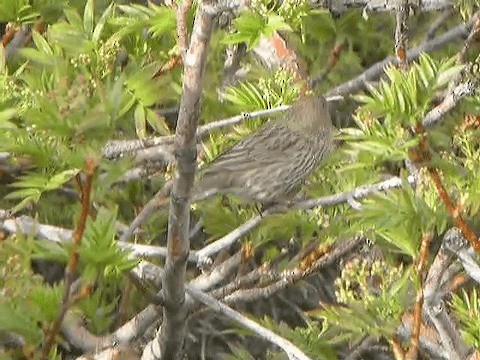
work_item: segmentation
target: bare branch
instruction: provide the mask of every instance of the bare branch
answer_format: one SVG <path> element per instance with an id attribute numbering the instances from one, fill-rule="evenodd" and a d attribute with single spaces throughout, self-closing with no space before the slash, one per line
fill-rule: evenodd
<path id="1" fill-rule="evenodd" d="M 238 312 L 223 304 L 214 298 L 192 286 L 188 285 L 186 288 L 188 294 L 198 301 L 204 304 L 216 312 L 220 313 L 237 322 L 254 332 L 262 338 L 273 343 L 285 351 L 289 359 L 302 360 L 309 360 L 310 358 L 305 355 L 302 351 L 295 346 L 289 341 L 279 336 L 255 322 L 242 315 Z"/>
<path id="2" fill-rule="evenodd" d="M 458 55 L 458 61 L 461 63 L 465 63 L 467 59 L 467 56 L 469 48 L 478 36 L 480 33 L 480 14 L 476 13 L 472 18 L 471 20 L 474 23 L 470 32 L 459 54 Z"/>
<path id="3" fill-rule="evenodd" d="M 185 61 L 185 57 L 187 52 L 188 46 L 187 20 L 187 14 L 190 9 L 192 4 L 192 0 L 183 0 L 181 4 L 177 7 L 177 28 L 178 46 L 180 55 L 183 61 Z"/>
<path id="4" fill-rule="evenodd" d="M 360 91 L 365 88 L 368 82 L 374 81 L 381 77 L 384 73 L 384 68 L 390 64 L 397 65 L 397 60 L 395 57 L 391 56 L 375 64 L 355 78 L 328 91 L 326 96 L 342 95 L 343 96 Z M 473 25 L 473 20 L 470 20 L 468 23 L 459 25 L 445 33 L 407 52 L 407 60 L 411 61 L 417 58 L 423 52 L 428 53 L 443 47 L 449 43 L 457 40 L 462 37 L 466 37 Z"/>
<path id="5" fill-rule="evenodd" d="M 129 226 L 127 230 L 126 229 L 118 241 L 123 242 L 127 242 L 133 234 L 135 230 L 145 222 L 158 208 L 165 207 L 168 202 L 168 197 L 172 188 L 172 182 L 168 181 L 161 190 L 160 189 L 151 200 L 147 203 Z"/>
<path id="6" fill-rule="evenodd" d="M 394 1 L 388 0 L 340 0 L 336 1 L 326 0 L 311 0 L 311 4 L 320 7 L 327 8 L 336 13 L 341 13 L 352 8 L 362 8 L 365 13 L 374 12 L 394 12 L 399 0 Z M 411 2 L 410 6 L 416 11 L 426 12 L 444 10 L 453 8 L 455 2 L 448 0 L 430 0 L 426 1 L 419 1 Z"/>
<path id="7" fill-rule="evenodd" d="M 174 136 L 161 136 L 139 140 L 116 140 L 108 143 L 103 147 L 102 156 L 108 159 L 113 159 L 133 154 L 143 149 L 149 148 L 160 147 L 156 151 L 162 154 L 166 152 L 169 152 L 167 145 L 172 145 L 174 140 Z M 286 110 L 291 106 L 284 105 L 270 109 L 260 110 L 248 113 L 248 112 L 225 119 L 209 123 L 197 128 L 197 137 L 202 137 L 214 130 L 223 127 L 237 124 L 247 119 L 251 119 L 276 114 Z"/>
<path id="8" fill-rule="evenodd" d="M 433 126 L 439 122 L 450 111 L 457 105 L 460 100 L 467 96 L 471 96 L 475 94 L 476 88 L 475 84 L 471 82 L 461 83 L 451 90 L 450 90 L 441 103 L 434 108 L 428 112 L 422 121 L 422 125 L 428 128 Z"/>
<path id="9" fill-rule="evenodd" d="M 424 36 L 421 43 L 423 44 L 431 40 L 435 35 L 435 34 L 440 27 L 445 24 L 445 22 L 451 18 L 453 14 L 453 9 L 449 9 L 444 11 L 431 23 L 431 24 Z"/>
<path id="10" fill-rule="evenodd" d="M 185 283 L 186 263 L 190 249 L 189 236 L 190 212 L 190 195 L 196 169 L 196 136 L 197 124 L 200 113 L 200 105 L 209 43 L 214 23 L 214 17 L 208 14 L 204 7 L 214 5 L 215 1 L 203 1 L 199 6 L 194 23 L 190 45 L 184 61 L 184 70 L 183 93 L 179 113 L 174 144 L 177 167 L 173 182 L 170 205 L 167 246 L 167 256 L 163 281 L 163 293 L 165 301 L 163 323 L 157 337 L 145 348 L 146 354 L 158 355 L 160 350 L 161 358 L 166 359 L 175 358 L 180 351 L 184 340 L 187 311 L 185 304 Z"/>
<path id="11" fill-rule="evenodd" d="M 396 19 L 395 42 L 395 54 L 397 59 L 398 65 L 401 69 L 407 69 L 408 65 L 406 56 L 407 52 L 407 48 L 408 34 L 407 36 L 408 28 L 407 21 L 409 8 L 407 0 L 403 0 L 396 6 Z"/>
<path id="12" fill-rule="evenodd" d="M 338 261 L 347 254 L 351 254 L 361 243 L 365 242 L 365 238 L 358 236 L 347 241 L 340 242 L 335 248 L 318 259 L 310 266 L 306 269 L 296 268 L 287 270 L 280 274 L 280 278 L 273 283 L 262 288 L 242 289 L 225 297 L 224 301 L 229 304 L 232 304 L 240 302 L 250 302 L 271 296 L 275 293 L 301 280 Z"/>
<path id="13" fill-rule="evenodd" d="M 446 295 L 441 291 L 442 279 L 444 274 L 452 260 L 453 254 L 452 250 L 457 251 L 467 248 L 467 242 L 463 237 L 459 229 L 453 228 L 446 232 L 443 238 L 442 244 L 430 268 L 425 281 L 424 292 L 424 297 L 425 301 L 423 309 L 434 325 L 441 340 L 441 343 L 449 355 L 451 359 L 464 359 L 469 349 L 459 336 L 457 331 L 451 320 L 449 315 L 445 308 L 443 296 Z"/>

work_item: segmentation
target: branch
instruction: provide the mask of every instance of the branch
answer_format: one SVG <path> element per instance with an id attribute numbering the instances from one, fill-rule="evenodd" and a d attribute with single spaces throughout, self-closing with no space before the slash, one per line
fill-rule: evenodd
<path id="1" fill-rule="evenodd" d="M 360 244 L 365 242 L 365 238 L 361 236 L 358 236 L 353 239 L 339 243 L 334 249 L 322 256 L 305 269 L 297 268 L 285 270 L 274 283 L 261 288 L 243 289 L 237 291 L 225 297 L 224 301 L 229 304 L 241 302 L 252 302 L 263 298 L 264 299 L 270 297 L 275 293 L 316 273 L 320 270 L 338 261 L 347 254 L 351 254 Z"/>
<path id="2" fill-rule="evenodd" d="M 190 9 L 192 5 L 192 0 L 185 0 L 177 7 L 177 28 L 178 46 L 180 55 L 184 63 L 188 47 L 187 19 L 187 14 Z"/>
<path id="3" fill-rule="evenodd" d="M 391 56 L 375 64 L 355 78 L 330 90 L 326 93 L 326 97 L 331 96 L 339 95 L 343 96 L 360 91 L 366 88 L 367 83 L 379 79 L 384 73 L 384 68 L 390 64 L 397 65 L 398 61 L 395 57 Z M 471 19 L 468 23 L 459 25 L 445 33 L 407 52 L 407 61 L 411 61 L 417 58 L 423 52 L 428 53 L 445 46 L 445 45 L 458 39 L 467 36 L 474 22 Z"/>
<path id="4" fill-rule="evenodd" d="M 85 162 L 86 172 L 86 182 L 79 181 L 81 193 L 81 208 L 80 217 L 73 235 L 73 244 L 71 256 L 65 271 L 64 292 L 60 311 L 50 327 L 46 335 L 45 345 L 42 350 L 42 357 L 47 358 L 53 345 L 65 315 L 71 304 L 70 292 L 74 279 L 76 270 L 78 266 L 79 256 L 79 250 L 86 225 L 87 218 L 90 211 L 90 199 L 94 173 L 98 164 L 94 158 L 88 157 Z"/>
<path id="5" fill-rule="evenodd" d="M 188 294 L 198 301 L 204 304 L 216 312 L 222 314 L 231 319 L 239 323 L 255 333 L 260 337 L 276 345 L 285 351 L 289 359 L 302 360 L 311 360 L 304 353 L 289 341 L 279 336 L 255 322 L 242 315 L 209 295 L 199 290 L 192 286 L 188 285 L 186 288 Z"/>
<path id="6" fill-rule="evenodd" d="M 411 345 L 405 357 L 406 360 L 416 360 L 418 356 L 418 351 L 420 343 L 420 336 L 422 321 L 422 310 L 424 302 L 424 274 L 430 245 L 432 238 L 431 232 L 423 234 L 416 266 L 416 274 L 418 281 L 418 287 L 414 306 L 413 317 L 413 324 Z"/>
<path id="7" fill-rule="evenodd" d="M 440 27 L 452 17 L 454 13 L 453 9 L 449 9 L 444 11 L 431 23 L 431 24 L 424 36 L 421 43 L 423 44 L 431 40 L 435 35 L 435 34 Z"/>
<path id="8" fill-rule="evenodd" d="M 125 231 L 120 238 L 118 242 L 127 242 L 133 234 L 135 230 L 145 222 L 157 209 L 165 206 L 168 202 L 168 197 L 170 194 L 173 185 L 171 181 L 168 181 L 161 190 L 159 190 L 151 200 L 147 203 Z"/>
<path id="9" fill-rule="evenodd" d="M 407 21 L 409 8 L 408 4 L 408 0 L 401 0 L 401 2 L 397 5 L 395 10 L 396 14 L 395 46 L 395 54 L 397 59 L 398 65 L 401 69 L 407 69 L 408 63 L 406 56 L 407 52 L 407 36 L 408 28 Z"/>
<path id="10" fill-rule="evenodd" d="M 326 8 L 336 13 L 341 13 L 352 8 L 361 8 L 365 13 L 372 12 L 394 12 L 396 8 L 398 1 L 384 0 L 342 0 L 338 1 L 324 0 L 311 0 L 311 4 L 319 7 Z M 423 1 L 409 2 L 409 7 L 415 11 L 426 12 L 444 10 L 453 8 L 455 4 L 452 0 L 425 0 Z"/>
<path id="11" fill-rule="evenodd" d="M 476 89 L 476 85 L 472 82 L 466 82 L 458 85 L 454 88 L 450 90 L 441 103 L 427 113 L 421 122 L 425 128 L 429 128 L 435 125 L 441 121 L 445 116 L 449 112 L 458 104 L 460 100 L 467 96 L 471 96 L 475 94 Z"/>
<path id="12" fill-rule="evenodd" d="M 466 249 L 468 244 L 457 227 L 453 228 L 446 232 L 443 237 L 441 246 L 432 263 L 425 281 L 424 292 L 424 297 L 425 301 L 423 309 L 434 325 L 441 340 L 441 344 L 450 355 L 452 359 L 463 359 L 468 352 L 468 348 L 459 336 L 457 331 L 449 317 L 444 305 L 444 301 L 443 297 L 448 294 L 441 292 L 442 280 L 447 269 L 453 258 L 453 254 Z"/>
<path id="13" fill-rule="evenodd" d="M 469 48 L 476 39 L 480 33 L 480 14 L 476 13 L 471 19 L 474 23 L 470 32 L 464 44 L 464 45 L 458 55 L 458 61 L 461 63 L 465 63 L 467 59 L 467 56 Z"/>
<path id="14" fill-rule="evenodd" d="M 174 144 L 177 167 L 173 182 L 170 205 L 167 246 L 167 256 L 163 281 L 163 292 L 165 303 L 162 328 L 150 345 L 145 349 L 147 354 L 151 351 L 154 358 L 160 353 L 162 359 L 173 359 L 179 354 L 184 340 L 186 323 L 187 309 L 185 305 L 185 285 L 186 263 L 190 249 L 189 236 L 190 212 L 190 203 L 189 199 L 196 169 L 196 137 L 197 123 L 200 113 L 200 104 L 209 43 L 214 23 L 214 17 L 208 14 L 205 8 L 215 4 L 211 1 L 205 1 L 199 4 L 193 28 L 191 42 L 184 63 L 184 70 L 183 93 L 179 113 Z"/>

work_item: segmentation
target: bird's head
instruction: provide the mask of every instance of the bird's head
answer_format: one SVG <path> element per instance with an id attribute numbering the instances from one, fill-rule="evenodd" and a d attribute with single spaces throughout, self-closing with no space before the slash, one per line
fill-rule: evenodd
<path id="1" fill-rule="evenodd" d="M 330 112 L 328 104 L 322 96 L 316 95 L 302 95 L 292 106 L 287 112 L 284 117 L 288 122 L 288 125 L 292 130 L 304 132 L 306 134 L 314 136 L 320 132 L 329 132 L 333 130 Z"/>

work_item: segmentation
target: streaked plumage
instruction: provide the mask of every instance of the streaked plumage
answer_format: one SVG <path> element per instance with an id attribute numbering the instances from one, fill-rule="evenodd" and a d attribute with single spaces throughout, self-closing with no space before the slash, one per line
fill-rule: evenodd
<path id="1" fill-rule="evenodd" d="M 289 199 L 298 185 L 306 179 L 319 163 L 330 152 L 332 145 L 332 133 L 333 129 L 327 104 L 323 97 L 315 96 L 306 96 L 299 99 L 280 119 L 267 122 L 258 131 L 247 136 L 215 159 L 202 171 L 194 189 L 193 196 L 194 200 L 202 199 L 217 193 L 228 193 L 237 195 L 246 201 L 257 201 L 263 204 L 281 203 Z"/>

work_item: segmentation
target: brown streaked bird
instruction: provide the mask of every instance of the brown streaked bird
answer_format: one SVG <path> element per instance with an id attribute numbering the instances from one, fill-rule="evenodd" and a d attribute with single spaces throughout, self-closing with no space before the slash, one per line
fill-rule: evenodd
<path id="1" fill-rule="evenodd" d="M 312 96 L 302 96 L 280 119 L 267 122 L 260 129 L 241 140 L 232 147 L 220 155 L 202 170 L 193 190 L 193 200 L 197 201 L 219 193 L 237 195 L 244 201 L 250 202 L 257 201 L 264 205 L 268 205 L 287 202 L 295 193 L 297 188 L 329 153 L 333 144 L 333 128 L 327 103 L 323 97 L 314 95 Z"/>

